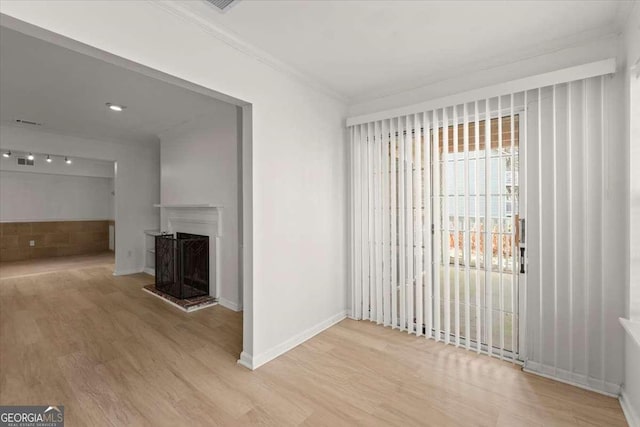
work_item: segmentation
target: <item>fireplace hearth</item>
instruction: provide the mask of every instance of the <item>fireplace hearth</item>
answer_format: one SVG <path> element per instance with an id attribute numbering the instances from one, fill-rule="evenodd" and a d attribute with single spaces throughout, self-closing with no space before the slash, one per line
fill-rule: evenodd
<path id="1" fill-rule="evenodd" d="M 176 233 L 176 235 L 170 234 L 157 235 L 155 239 L 156 261 L 156 271 L 155 288 L 159 291 L 181 300 L 209 295 L 209 237 L 200 235 L 185 233 Z"/>

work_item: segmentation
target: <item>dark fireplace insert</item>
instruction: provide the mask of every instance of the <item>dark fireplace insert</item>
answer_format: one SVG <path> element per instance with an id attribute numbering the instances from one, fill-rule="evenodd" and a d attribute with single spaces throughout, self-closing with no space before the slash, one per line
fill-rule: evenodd
<path id="1" fill-rule="evenodd" d="M 176 235 L 168 234 L 158 235 L 155 239 L 156 261 L 156 270 L 155 285 L 157 290 L 179 299 L 185 299 L 209 295 L 209 237 L 186 233 L 177 233 Z"/>

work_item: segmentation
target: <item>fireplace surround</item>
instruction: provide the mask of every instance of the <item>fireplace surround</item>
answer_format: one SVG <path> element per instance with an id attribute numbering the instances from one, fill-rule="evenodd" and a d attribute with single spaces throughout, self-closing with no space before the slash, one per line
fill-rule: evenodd
<path id="1" fill-rule="evenodd" d="M 154 206 L 159 208 L 161 216 L 160 229 L 163 233 L 177 236 L 177 233 L 186 233 L 209 237 L 209 294 L 216 302 L 219 297 L 220 276 L 222 269 L 220 257 L 222 249 L 222 233 L 223 207 L 218 204 L 158 204 Z"/>

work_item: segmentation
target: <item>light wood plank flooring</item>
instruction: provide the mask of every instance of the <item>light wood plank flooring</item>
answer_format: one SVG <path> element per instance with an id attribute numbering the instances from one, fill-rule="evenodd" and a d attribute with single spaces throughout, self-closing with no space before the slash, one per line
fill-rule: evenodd
<path id="1" fill-rule="evenodd" d="M 285 425 L 330 425 L 537 426 L 626 425 L 617 400 L 522 372 L 516 366 L 368 323 L 346 320 L 252 373 L 235 363 L 241 350 L 242 315 L 218 306 L 187 315 L 140 290 L 152 278 L 144 275 L 113 277 L 110 265 L 0 279 L 0 404 L 64 404 L 68 426 L 136 425 L 159 426 L 240 425 L 250 424 Z"/>
<path id="2" fill-rule="evenodd" d="M 113 266 L 115 262 L 114 251 L 108 251 L 93 254 L 45 258 L 6 262 L 0 262 L 0 278 L 5 278 L 29 275 L 34 274 L 72 269 L 76 269 L 84 267 L 109 264 Z"/>

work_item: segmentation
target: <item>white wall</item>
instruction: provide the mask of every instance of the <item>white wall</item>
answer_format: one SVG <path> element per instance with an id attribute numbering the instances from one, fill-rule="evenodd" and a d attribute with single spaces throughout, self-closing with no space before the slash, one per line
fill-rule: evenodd
<path id="1" fill-rule="evenodd" d="M 243 363 L 256 366 L 269 360 L 344 316 L 346 312 L 347 266 L 346 155 L 344 125 L 346 105 L 319 92 L 224 41 L 197 16 L 188 17 L 175 9 L 167 10 L 175 2 L 125 2 L 27 1 L 1 3 L 0 10 L 5 14 L 119 56 L 251 103 L 252 128 L 243 133 L 252 136 L 252 152 L 245 151 L 245 161 L 251 164 L 252 181 L 245 184 L 253 190 L 251 223 L 246 225 L 245 243 L 252 238 L 252 248 L 245 246 L 244 258 L 253 260 L 253 269 L 245 279 Z"/>
<path id="2" fill-rule="evenodd" d="M 241 142 L 238 127 L 237 107 L 230 104 L 217 102 L 217 110 L 210 115 L 200 117 L 160 135 L 161 143 L 161 204 L 212 204 L 223 207 L 222 224 L 220 275 L 221 282 L 218 286 L 221 304 L 236 310 L 241 308 L 242 289 L 239 280 L 239 233 L 238 212 L 239 187 L 238 172 L 238 147 Z"/>
<path id="3" fill-rule="evenodd" d="M 640 76 L 640 48 L 640 6 L 637 2 L 628 21 L 625 33 L 625 42 L 623 46 L 627 73 L 625 77 L 626 112 L 625 116 L 626 122 L 626 136 L 629 142 L 629 155 L 626 167 L 629 174 L 629 186 L 630 254 L 629 275 L 628 318 L 640 320 L 640 175 L 640 171 L 637 166 L 640 162 Z M 635 66 L 634 71 L 628 70 Z"/>
<path id="4" fill-rule="evenodd" d="M 625 166 L 625 173 L 628 179 L 626 188 L 628 192 L 628 215 L 624 212 L 629 225 L 628 258 L 626 306 L 626 317 L 640 323 L 640 225 L 640 171 L 637 166 L 640 162 L 640 76 L 640 9 L 640 5 L 637 1 L 627 22 L 622 50 L 626 65 L 625 86 L 625 153 L 629 153 L 628 160 Z M 631 427 L 640 427 L 640 337 L 627 334 L 625 344 L 625 372 L 623 392 L 623 406 Z"/>
<path id="5" fill-rule="evenodd" d="M 116 230 L 116 274 L 128 274 L 142 271 L 144 266 L 144 240 L 143 229 L 157 229 L 159 225 L 159 212 L 152 205 L 159 202 L 159 145 L 143 145 L 143 144 L 90 139 L 52 133 L 43 132 L 12 126 L 0 126 L 0 138 L 2 149 L 10 149 L 14 151 L 29 151 L 40 153 L 44 152 L 63 156 L 72 153 L 75 157 L 88 158 L 116 162 L 115 186 L 116 196 L 115 216 Z"/>
<path id="6" fill-rule="evenodd" d="M 10 158 L 0 157 L 0 221 L 26 221 L 114 219 L 114 162 L 91 159 L 75 158 L 69 155 L 73 164 L 66 164 L 63 157 L 51 156 L 52 163 L 45 162 L 47 154 L 35 153 L 34 166 L 18 165 L 17 157 L 25 157 L 27 153 L 18 152 L 14 150 Z"/>
<path id="7" fill-rule="evenodd" d="M 98 220 L 111 219 L 111 190 L 113 178 L 94 177 L 7 171 L 1 170 L 0 175 L 0 221 L 7 222 L 53 221 L 58 220 Z"/>

